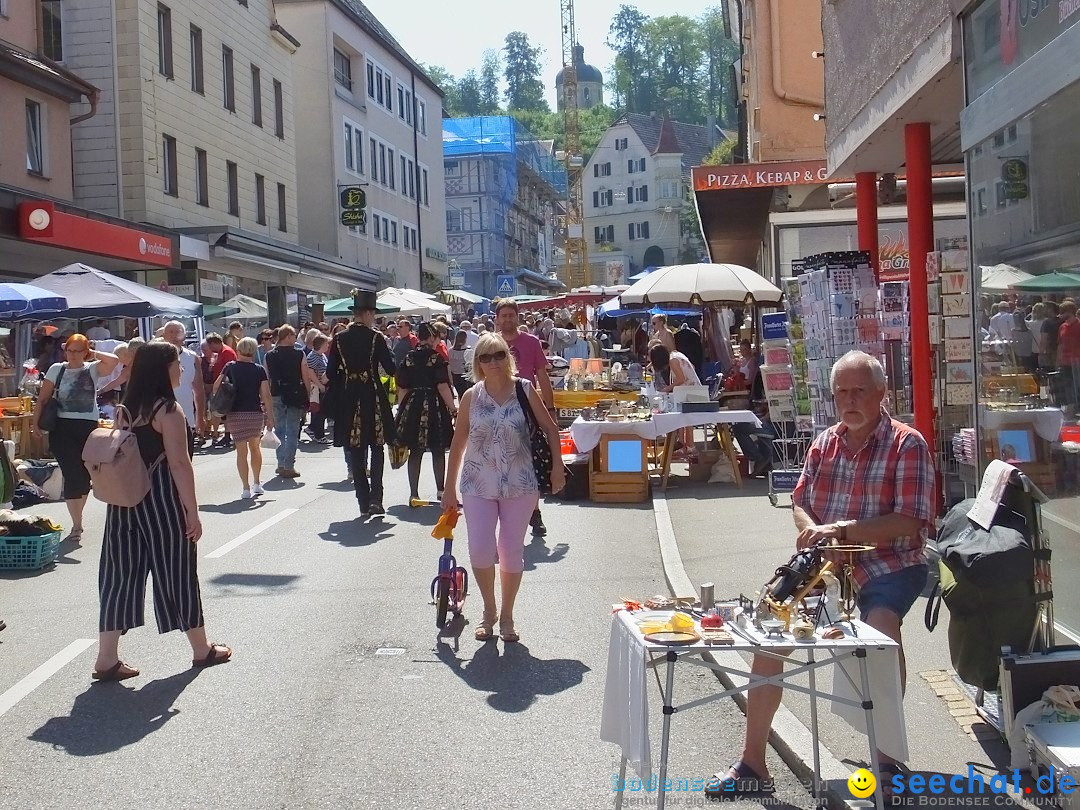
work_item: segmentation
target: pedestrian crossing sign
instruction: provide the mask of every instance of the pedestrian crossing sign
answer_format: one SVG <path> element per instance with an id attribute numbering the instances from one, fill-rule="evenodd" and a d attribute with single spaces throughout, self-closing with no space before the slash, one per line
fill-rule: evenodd
<path id="1" fill-rule="evenodd" d="M 498 275 L 496 287 L 498 297 L 508 297 L 513 295 L 515 291 L 516 285 L 514 277 L 510 275 Z"/>

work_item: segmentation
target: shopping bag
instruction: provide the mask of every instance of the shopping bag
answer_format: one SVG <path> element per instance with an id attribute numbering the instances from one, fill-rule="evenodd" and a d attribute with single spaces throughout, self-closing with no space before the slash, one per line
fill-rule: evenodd
<path id="1" fill-rule="evenodd" d="M 311 413 L 319 413 L 321 406 L 321 395 L 319 387 L 314 385 L 309 388 L 309 394 L 308 411 Z"/>
<path id="2" fill-rule="evenodd" d="M 275 450 L 279 447 L 281 443 L 274 430 L 269 428 L 263 435 L 260 442 L 260 446 L 265 449 Z"/>

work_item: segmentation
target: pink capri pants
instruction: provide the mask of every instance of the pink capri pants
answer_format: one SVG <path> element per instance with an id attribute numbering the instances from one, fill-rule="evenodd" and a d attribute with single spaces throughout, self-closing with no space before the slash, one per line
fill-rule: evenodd
<path id="1" fill-rule="evenodd" d="M 524 543 L 531 516 L 538 503 L 538 493 L 502 499 L 488 499 L 465 494 L 462 499 L 467 526 L 469 555 L 473 567 L 477 569 L 490 568 L 498 561 L 502 572 L 509 573 L 522 573 L 524 566 Z"/>

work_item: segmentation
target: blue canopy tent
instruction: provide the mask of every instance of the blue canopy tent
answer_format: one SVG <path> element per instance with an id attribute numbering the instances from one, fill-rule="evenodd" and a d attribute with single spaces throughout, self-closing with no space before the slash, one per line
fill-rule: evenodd
<path id="1" fill-rule="evenodd" d="M 596 312 L 598 317 L 608 317 L 617 318 L 625 316 L 647 314 L 651 315 L 664 314 L 673 317 L 701 317 L 701 309 L 694 309 L 662 307 L 658 305 L 647 307 L 640 305 L 632 305 L 625 307 L 621 304 L 619 297 L 615 297 L 601 305 Z"/>
<path id="2" fill-rule="evenodd" d="M 660 266 L 654 265 L 645 268 L 645 269 L 629 278 L 630 281 L 637 281 L 644 278 L 653 272 L 659 269 Z"/>

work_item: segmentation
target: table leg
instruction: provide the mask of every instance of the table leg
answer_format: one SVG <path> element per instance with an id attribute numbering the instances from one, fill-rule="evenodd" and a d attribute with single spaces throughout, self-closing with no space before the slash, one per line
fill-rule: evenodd
<path id="1" fill-rule="evenodd" d="M 734 445 L 730 426 L 726 424 L 722 424 L 718 426 L 718 436 L 722 450 L 728 458 L 732 466 L 735 482 L 737 486 L 741 488 L 743 486 L 743 482 Z"/>
<path id="2" fill-rule="evenodd" d="M 816 669 L 812 668 L 807 672 L 810 695 L 811 730 L 813 749 L 813 793 L 816 807 L 824 807 L 822 800 L 821 793 L 820 758 L 819 731 L 816 688 Z M 811 664 L 815 663 L 815 658 L 812 650 L 807 650 L 807 662 Z"/>
<path id="3" fill-rule="evenodd" d="M 670 474 L 671 463 L 675 440 L 675 432 L 667 434 L 665 437 L 661 478 L 661 489 L 666 491 Z"/>
<path id="4" fill-rule="evenodd" d="M 616 793 L 615 810 L 621 810 L 624 796 L 627 760 L 625 753 L 621 758 L 619 773 L 619 779 Z"/>
<path id="5" fill-rule="evenodd" d="M 871 769 L 877 779 L 881 776 L 879 755 L 876 740 L 873 712 L 873 702 L 870 696 L 870 686 L 865 648 L 860 648 L 855 651 L 855 655 L 859 662 L 862 696 L 871 762 Z M 880 786 L 875 792 L 875 802 L 877 810 L 884 810 L 883 792 Z"/>
<path id="6" fill-rule="evenodd" d="M 667 667 L 666 674 L 666 685 L 664 697 L 660 768 L 656 810 L 664 810 L 666 803 L 666 792 L 664 787 L 667 776 L 670 734 L 671 718 L 674 712 L 673 699 L 673 686 L 676 661 L 678 657 L 676 652 L 669 650 L 666 654 Z"/>

